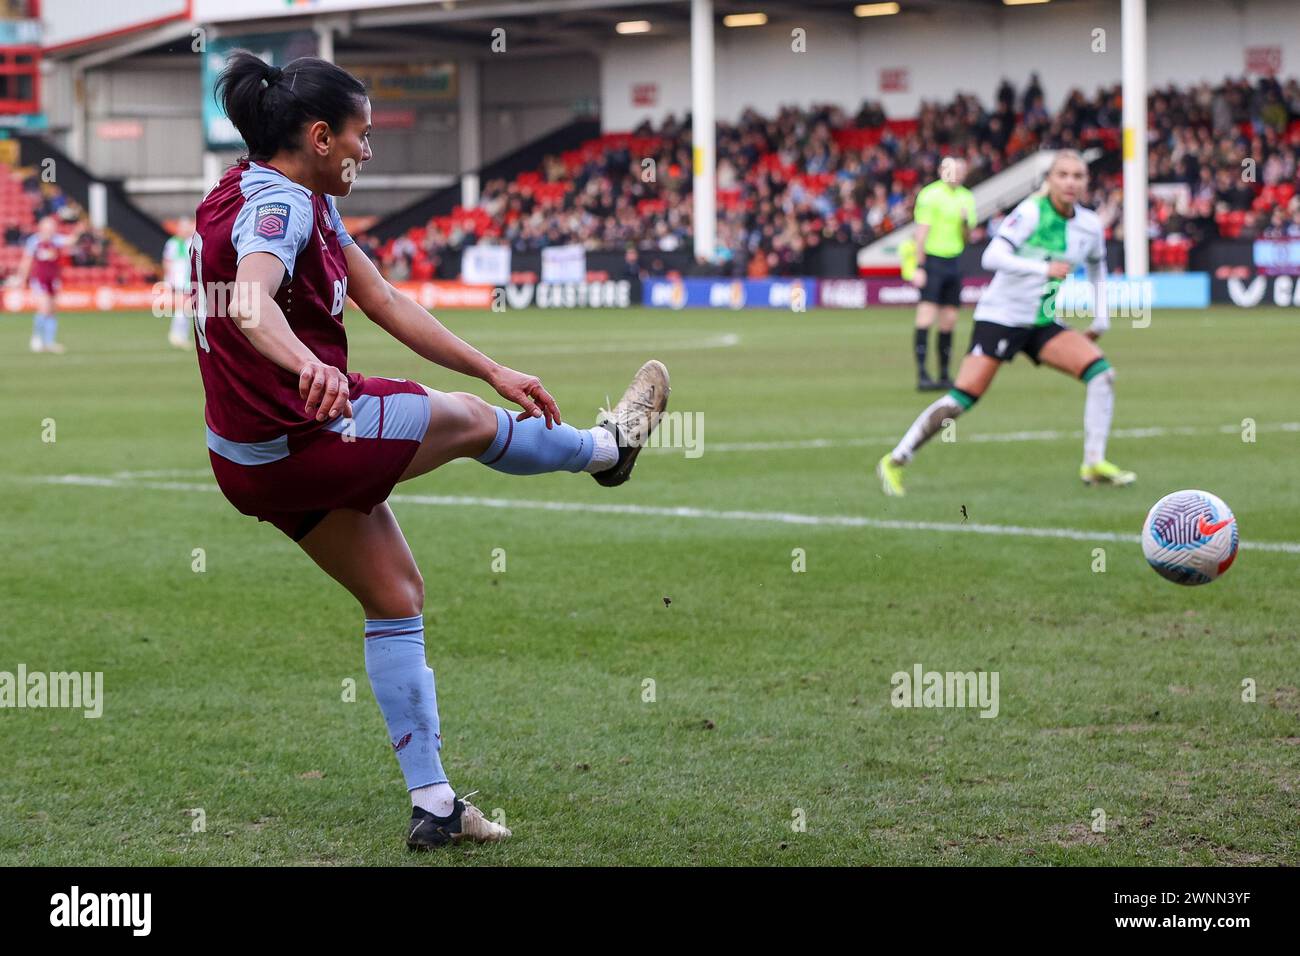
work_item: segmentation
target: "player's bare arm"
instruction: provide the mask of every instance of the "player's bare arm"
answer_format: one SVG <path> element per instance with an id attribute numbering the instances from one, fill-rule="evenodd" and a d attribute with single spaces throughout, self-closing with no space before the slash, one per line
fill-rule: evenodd
<path id="1" fill-rule="evenodd" d="M 489 384 L 503 397 L 521 406 L 525 410 L 517 418 L 544 417 L 548 428 L 563 421 L 557 403 L 542 385 L 538 377 L 500 365 L 453 333 L 415 301 L 392 286 L 358 247 L 354 244 L 345 247 L 350 295 L 366 316 L 421 357 L 450 370 L 481 379 Z"/>
<path id="2" fill-rule="evenodd" d="M 916 264 L 913 276 L 913 284 L 918 288 L 924 288 L 926 281 L 925 264 L 926 260 L 925 245 L 930 228 L 928 224 L 918 223 L 915 228 Z"/>
<path id="3" fill-rule="evenodd" d="M 244 257 L 237 267 L 236 294 L 231 297 L 229 309 L 230 317 L 260 353 L 284 369 L 299 374 L 299 393 L 305 401 L 305 413 L 321 421 L 352 415 L 347 378 L 340 369 L 322 362 L 295 334 L 269 291 L 279 288 L 285 273 L 284 264 L 274 254 L 255 252 Z"/>

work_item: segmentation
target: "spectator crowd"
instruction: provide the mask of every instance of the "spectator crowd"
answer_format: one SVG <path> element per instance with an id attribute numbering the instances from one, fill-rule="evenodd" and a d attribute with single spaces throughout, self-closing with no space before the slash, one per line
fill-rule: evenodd
<path id="1" fill-rule="evenodd" d="M 952 154 L 967 159 L 971 186 L 1042 148 L 1100 148 L 1090 200 L 1113 238 L 1122 239 L 1119 145 L 1122 103 L 1119 85 L 1098 89 L 1091 97 L 1073 89 L 1055 112 L 1049 110 L 1037 74 L 1019 91 L 1005 80 L 989 108 L 967 93 L 944 103 L 923 103 L 915 119 L 888 121 L 878 103 L 867 102 L 853 115 L 837 107 L 787 108 L 768 118 L 748 110 L 734 123 L 717 124 L 717 259 L 710 265 L 729 275 L 801 274 L 820 244 L 865 244 L 909 220 L 916 192 L 937 176 L 940 159 Z M 630 134 L 610 134 L 569 153 L 548 157 L 536 172 L 485 182 L 477 208 L 442 217 L 382 245 L 363 236 L 360 241 L 391 277 L 402 279 L 456 274 L 464 246 L 481 241 L 506 243 L 519 252 L 575 242 L 591 250 L 626 250 L 652 272 L 657 254 L 689 249 L 693 230 L 690 119 L 669 118 L 657 126 L 644 124 Z M 1150 236 L 1162 249 L 1185 249 L 1216 237 L 1293 236 L 1300 232 L 1300 203 L 1295 196 L 1300 133 L 1300 83 L 1263 78 L 1158 90 L 1149 96 Z M 1156 255 L 1157 265 L 1177 268 L 1180 257 Z"/>
<path id="2" fill-rule="evenodd" d="M 91 226 L 83 209 L 54 184 L 43 182 L 36 170 L 0 164 L 0 271 L 0 275 L 11 275 L 19 266 L 27 238 L 36 231 L 38 223 L 46 217 L 52 217 L 58 225 L 58 232 L 71 240 L 65 251 L 65 285 L 123 285 L 152 281 L 157 270 L 146 265 L 144 257 L 125 248 L 116 248 L 104 232 Z"/>

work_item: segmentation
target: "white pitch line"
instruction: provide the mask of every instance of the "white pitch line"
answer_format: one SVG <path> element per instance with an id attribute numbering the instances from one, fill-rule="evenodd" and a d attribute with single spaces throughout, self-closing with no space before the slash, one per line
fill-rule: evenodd
<path id="1" fill-rule="evenodd" d="M 750 452 L 825 449 L 886 446 L 896 442 L 899 435 L 869 438 L 833 439 L 822 438 L 784 441 L 716 443 L 705 443 L 703 450 L 707 452 Z M 1199 436 L 1217 434 L 1240 434 L 1240 425 L 1225 425 L 1216 427 L 1206 426 L 1156 427 L 1116 429 L 1111 432 L 1110 438 L 1153 438 Z M 961 436 L 960 442 L 985 443 L 1051 441 L 1083 438 L 1083 431 L 1044 430 L 991 433 L 978 433 Z M 1300 432 L 1300 421 L 1256 425 L 1256 433 L 1279 432 Z M 667 452 L 677 449 L 648 449 Z"/>
<path id="2" fill-rule="evenodd" d="M 506 341 L 494 344 L 486 338 L 478 343 L 501 352 L 516 355 L 561 355 L 676 352 L 736 347 L 741 342 L 738 334 L 728 333 L 694 340 L 679 339 L 660 343 L 647 342 L 613 343 L 594 345 L 589 343 L 561 344 L 552 343 L 538 346 L 521 345 L 515 346 Z M 50 369 L 56 370 L 61 366 L 76 365 L 161 364 L 193 364 L 193 354 L 178 354 L 178 349 L 146 348 L 106 348 L 49 358 L 41 357 L 34 360 L 48 362 Z M 19 368 L 31 366 L 34 359 L 21 355 L 0 357 L 0 368 Z"/>
<path id="3" fill-rule="evenodd" d="M 98 366 L 140 364 L 165 364 L 194 367 L 195 361 L 193 354 L 187 355 L 172 349 L 166 351 L 160 350 L 154 351 L 139 350 L 135 355 L 126 350 L 114 350 L 114 354 L 80 352 L 56 356 L 37 356 L 7 355 L 0 359 L 0 368 L 17 369 L 26 369 L 38 362 L 47 363 L 44 370 L 55 371 L 68 366 Z"/>
<path id="4" fill-rule="evenodd" d="M 603 345 L 592 345 L 588 344 L 570 345 L 512 346 L 507 342 L 492 347 L 504 353 L 533 355 L 600 354 L 607 353 L 671 351 L 693 351 L 697 349 L 731 348 L 739 344 L 740 338 L 738 334 L 730 333 L 692 341 L 681 341 L 662 343 L 614 343 Z"/>
<path id="5" fill-rule="evenodd" d="M 206 477 L 212 474 L 210 467 L 201 469 L 169 469 L 134 471 L 121 471 L 115 472 L 109 477 L 125 480 L 188 477 Z"/>
<path id="6" fill-rule="evenodd" d="M 1038 528 L 1025 526 L 879 519 L 855 515 L 815 515 L 784 512 L 709 509 L 686 506 L 667 507 L 624 504 L 602 504 L 464 496 L 423 495 L 397 493 L 388 499 L 394 503 L 442 507 L 469 507 L 688 519 L 775 523 L 802 526 L 860 528 L 894 531 L 924 531 L 1139 544 L 1139 535 L 1065 528 Z M 215 484 L 171 481 L 133 481 L 113 477 L 69 474 L 32 479 L 40 483 L 94 487 L 134 488 L 165 491 L 219 491 Z M 1284 542 L 1241 541 L 1240 548 L 1247 550 L 1300 554 L 1300 543 Z"/>
<path id="7" fill-rule="evenodd" d="M 898 435 L 869 438 L 836 439 L 826 438 L 780 441 L 724 442 L 705 443 L 702 451 L 719 453 L 788 451 L 890 446 L 898 439 Z M 1239 425 L 1218 426 L 1192 426 L 1116 429 L 1111 432 L 1111 438 L 1155 438 L 1201 436 L 1219 434 L 1240 434 Z M 1043 441 L 1082 440 L 1083 431 L 1045 430 L 971 434 L 963 436 L 959 441 L 973 443 L 1010 443 Z M 207 470 L 196 471 L 136 472 L 118 472 L 122 478 L 205 475 Z M 1300 432 L 1300 422 L 1257 424 L 1256 433 Z M 647 452 L 676 454 L 682 452 L 681 448 L 648 447 Z M 457 458 L 457 463 L 470 460 Z"/>

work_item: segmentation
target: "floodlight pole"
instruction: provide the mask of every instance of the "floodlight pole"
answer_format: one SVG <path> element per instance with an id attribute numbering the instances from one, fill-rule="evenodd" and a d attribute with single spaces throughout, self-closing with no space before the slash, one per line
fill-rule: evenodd
<path id="1" fill-rule="evenodd" d="M 317 54 L 319 58 L 334 63 L 334 29 L 332 21 L 319 21 L 313 25 L 317 36 Z"/>
<path id="2" fill-rule="evenodd" d="M 461 194 L 461 205 L 467 209 L 477 206 L 480 196 L 480 182 L 477 170 L 482 166 L 481 141 L 480 69 L 478 60 L 466 57 L 457 64 L 459 151 L 459 159 Z"/>
<path id="3" fill-rule="evenodd" d="M 1148 246 L 1148 175 L 1146 45 L 1146 0 L 1122 0 L 1121 16 L 1122 72 L 1122 119 L 1124 256 L 1126 276 L 1131 279 L 1147 277 L 1149 267 Z"/>
<path id="4" fill-rule="evenodd" d="M 714 257 L 716 241 L 716 197 L 715 174 L 716 159 L 713 0 L 692 0 L 691 15 L 691 72 L 693 167 L 693 231 L 694 255 L 697 260 L 711 261 Z"/>

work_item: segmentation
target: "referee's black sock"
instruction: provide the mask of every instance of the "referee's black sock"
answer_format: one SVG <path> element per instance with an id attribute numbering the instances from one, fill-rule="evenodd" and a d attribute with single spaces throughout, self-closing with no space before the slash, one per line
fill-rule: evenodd
<path id="1" fill-rule="evenodd" d="M 918 377 L 923 378 L 927 377 L 926 366 L 927 362 L 928 340 L 928 329 L 915 328 L 915 352 L 918 370 Z"/>
<path id="2" fill-rule="evenodd" d="M 939 377 L 941 381 L 949 380 L 949 370 L 953 333 L 950 331 L 946 332 L 941 330 L 938 334 L 939 364 Z"/>

